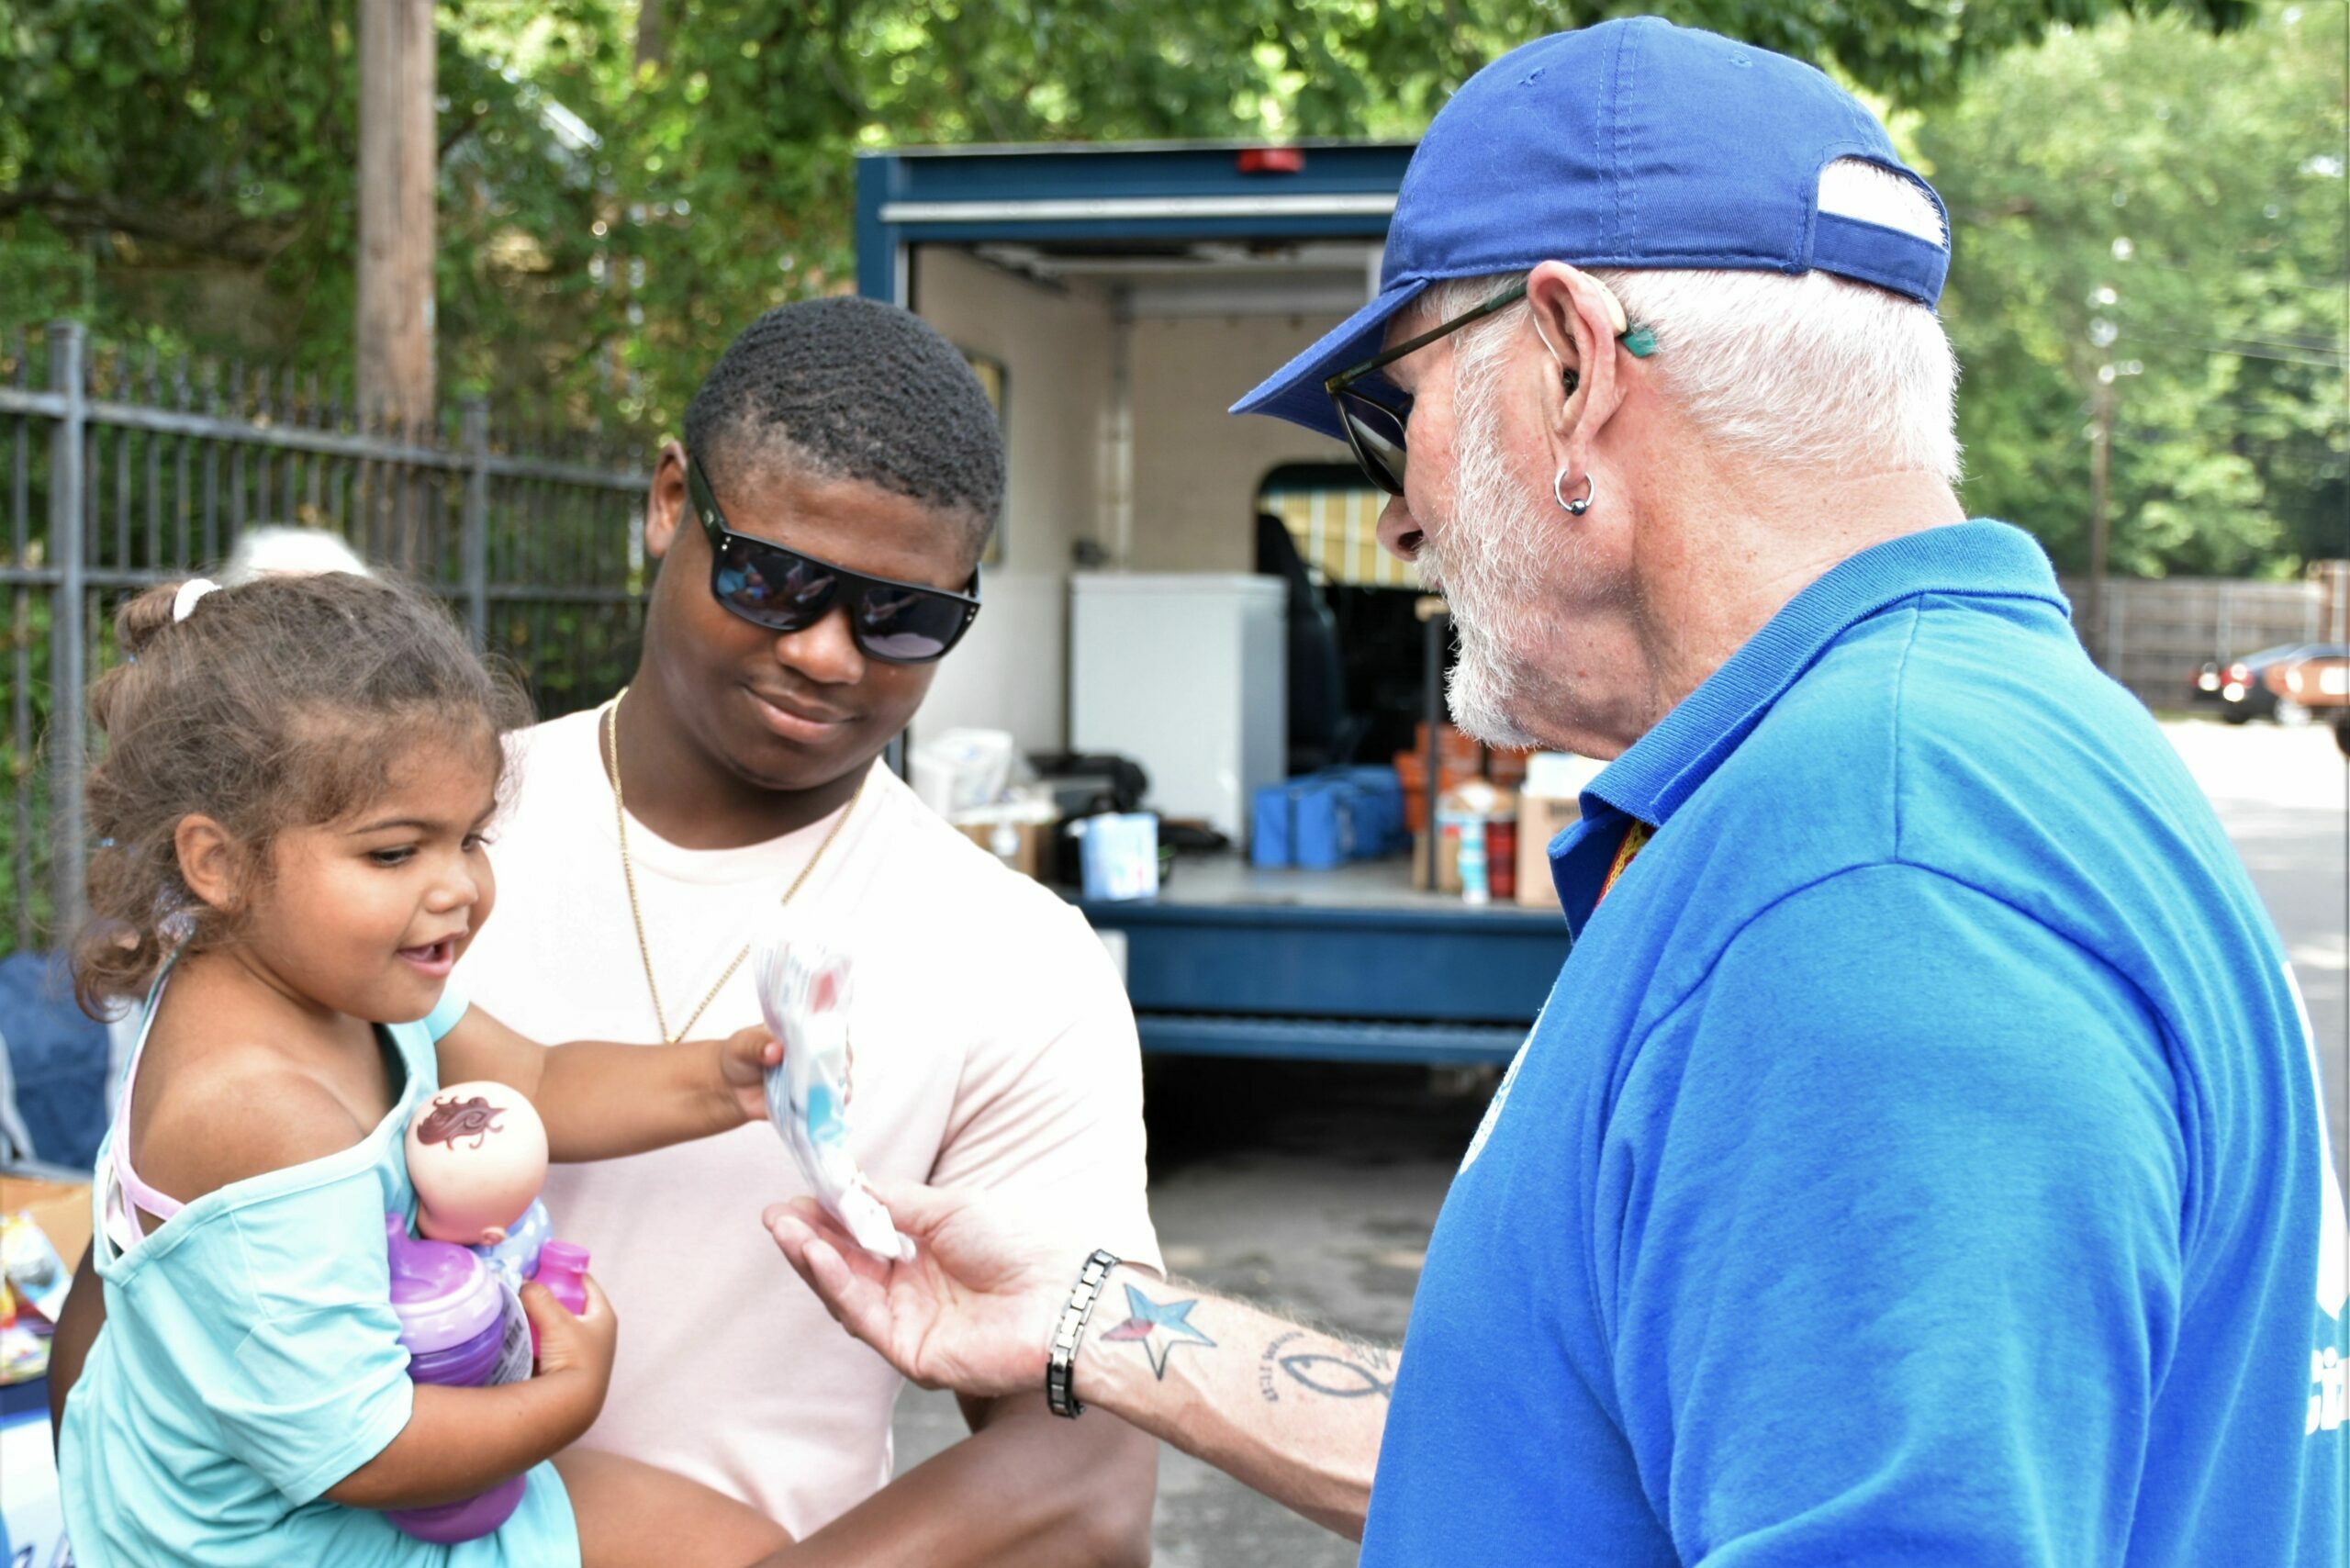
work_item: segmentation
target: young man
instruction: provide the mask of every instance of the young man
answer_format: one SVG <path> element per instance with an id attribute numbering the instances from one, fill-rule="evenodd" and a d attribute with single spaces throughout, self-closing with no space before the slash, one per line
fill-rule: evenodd
<path id="1" fill-rule="evenodd" d="M 855 298 L 787 305 L 753 322 L 718 362 L 656 466 L 645 524 L 646 553 L 659 561 L 637 676 L 614 705 L 545 723 L 518 739 L 518 790 L 491 847 L 502 901 L 457 976 L 477 1002 L 534 1038 L 707 1036 L 759 1021 L 746 945 L 783 921 L 840 946 L 855 963 L 851 1124 L 867 1170 L 987 1185 L 1041 1213 L 1093 1212 L 1149 1259 L 1137 1040 L 1119 980 L 1081 916 L 962 838 L 876 759 L 918 709 L 936 666 L 976 615 L 977 563 L 1002 501 L 1004 465 L 995 412 L 956 349 L 908 312 Z M 584 1244 L 624 1324 L 610 1399 L 586 1445 L 645 1458 L 756 1504 L 800 1540 L 789 1562 L 1089 1563 L 1147 1560 L 1156 1451 L 1147 1439 L 1074 1432 L 1036 1396 L 966 1404 L 973 1438 L 892 1484 L 889 1420 L 901 1379 L 878 1357 L 845 1338 L 778 1266 L 758 1213 L 778 1192 L 806 1190 L 774 1128 L 752 1126 L 687 1150 L 557 1170 L 544 1194 L 561 1234 Z"/>
<path id="2" fill-rule="evenodd" d="M 476 1002 L 532 1037 L 669 1038 L 722 1034 L 760 1021 L 745 946 L 785 920 L 845 950 L 854 962 L 852 1120 L 855 1151 L 869 1174 L 989 1187 L 1043 1222 L 1079 1217 L 1146 1262 L 1158 1256 L 1146 1206 L 1138 1043 L 1119 980 L 1082 917 L 954 832 L 876 759 L 918 709 L 935 666 L 976 616 L 977 562 L 1003 496 L 1003 457 L 993 409 L 957 351 L 912 315 L 869 301 L 839 297 L 783 307 L 754 322 L 719 361 L 659 461 L 649 497 L 644 545 L 659 562 L 637 676 L 617 702 L 515 736 L 516 791 L 491 836 L 501 910 L 467 953 L 455 980 Z M 799 1538 L 777 1561 L 789 1565 L 1101 1565 L 1147 1562 L 1157 1446 L 1137 1430 L 1080 1430 L 1051 1417 L 1040 1394 L 963 1402 L 971 1438 L 892 1481 L 889 1422 L 901 1379 L 880 1358 L 844 1336 L 779 1264 L 759 1222 L 763 1204 L 807 1189 L 773 1127 L 752 1126 L 685 1149 L 554 1170 L 543 1194 L 561 1236 L 584 1245 L 623 1323 L 610 1400 L 584 1446 L 642 1457 L 754 1503 Z M 64 1383 L 95 1327 L 84 1322 L 60 1346 Z"/>

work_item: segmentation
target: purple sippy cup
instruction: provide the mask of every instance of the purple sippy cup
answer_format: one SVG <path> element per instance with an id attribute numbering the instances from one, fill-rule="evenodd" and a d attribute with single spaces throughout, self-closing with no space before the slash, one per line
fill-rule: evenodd
<path id="1" fill-rule="evenodd" d="M 588 1299 L 583 1279 L 591 1255 L 585 1247 L 553 1239 L 541 1248 L 535 1279 L 565 1307 L 576 1316 L 585 1312 Z M 532 1348 L 534 1361 L 539 1344 L 535 1323 L 531 1327 Z"/>
<path id="2" fill-rule="evenodd" d="M 401 1215 L 386 1214 L 392 1305 L 400 1320 L 402 1344 L 410 1351 L 409 1375 L 418 1383 L 474 1387 L 515 1378 L 509 1299 L 492 1271 L 469 1249 L 453 1243 L 410 1238 Z M 411 1538 L 448 1545 L 487 1535 L 500 1527 L 518 1506 L 525 1487 L 525 1476 L 517 1474 L 474 1496 L 421 1508 L 386 1511 L 387 1520 Z"/>

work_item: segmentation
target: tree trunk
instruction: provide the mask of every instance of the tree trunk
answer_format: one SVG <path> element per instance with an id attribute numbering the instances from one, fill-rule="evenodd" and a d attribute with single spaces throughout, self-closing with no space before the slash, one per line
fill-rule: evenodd
<path id="1" fill-rule="evenodd" d="M 664 0 L 640 0 L 636 28 L 634 62 L 639 70 L 649 64 L 658 65 L 662 62 L 666 49 L 664 28 Z"/>
<path id="2" fill-rule="evenodd" d="M 434 273 L 437 147 L 435 129 L 436 49 L 433 0 L 358 0 L 358 59 L 360 77 L 357 308 L 357 395 L 363 420 L 414 435 L 431 431 L 434 410 Z M 419 545 L 417 487 L 396 470 L 371 521 L 375 552 L 404 566 L 413 565 Z"/>

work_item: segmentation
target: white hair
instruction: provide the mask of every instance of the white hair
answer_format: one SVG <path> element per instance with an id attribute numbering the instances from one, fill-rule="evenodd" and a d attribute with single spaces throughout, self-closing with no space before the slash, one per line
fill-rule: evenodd
<path id="1" fill-rule="evenodd" d="M 1649 326 L 1659 342 L 1654 363 L 1661 383 L 1690 422 L 1729 450 L 1773 465 L 1825 464 L 1845 473 L 1921 470 L 1955 485 L 1962 466 L 1954 426 L 1955 357 L 1935 313 L 1908 297 L 1819 270 L 1798 274 L 1747 270 L 1662 270 L 1607 268 L 1591 271 L 1617 295 L 1633 324 Z M 1948 242 L 1940 211 L 1913 181 L 1863 159 L 1841 159 L 1822 171 L 1818 210 Z M 1488 330 L 1515 312 L 1464 330 L 1455 350 L 1457 384 L 1470 386 L 1496 370 L 1501 333 Z M 1448 319 L 1493 297 L 1512 276 L 1448 280 L 1427 296 L 1432 319 Z"/>

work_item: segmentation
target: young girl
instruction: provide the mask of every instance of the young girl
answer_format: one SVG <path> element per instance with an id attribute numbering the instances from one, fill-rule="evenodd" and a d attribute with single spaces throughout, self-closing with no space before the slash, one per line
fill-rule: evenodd
<path id="1" fill-rule="evenodd" d="M 486 1389 L 412 1384 L 390 1304 L 384 1215 L 416 1208 L 402 1144 L 408 1115 L 444 1081 L 493 1079 L 522 1090 L 543 1114 L 554 1159 L 603 1159 L 715 1133 L 762 1115 L 761 1070 L 781 1049 L 759 1033 L 666 1047 L 532 1044 L 452 994 L 447 977 L 493 907 L 484 841 L 501 782 L 501 731 L 525 716 L 445 613 L 414 591 L 345 573 L 156 588 L 127 603 L 117 622 L 125 661 L 95 683 L 91 707 L 107 743 L 89 778 L 92 922 L 75 948 L 76 984 L 86 1006 L 152 996 L 149 1017 L 97 1167 L 97 1263 L 108 1319 L 67 1403 L 60 1461 L 69 1531 L 83 1564 L 421 1565 L 750 1563 L 789 1539 L 743 1505 L 677 1475 L 610 1456 L 565 1451 L 599 1414 L 611 1367 L 616 1321 L 599 1291 L 576 1318 L 537 1285 L 522 1293 L 540 1340 L 538 1375 Z M 524 1500 L 497 1533 L 451 1548 L 397 1532 L 381 1512 L 461 1498 L 525 1472 Z"/>

